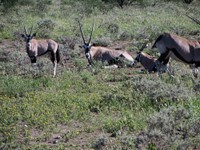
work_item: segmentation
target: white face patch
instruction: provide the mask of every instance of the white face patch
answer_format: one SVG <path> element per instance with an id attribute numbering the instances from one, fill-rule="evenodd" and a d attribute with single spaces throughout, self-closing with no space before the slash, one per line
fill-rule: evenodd
<path id="1" fill-rule="evenodd" d="M 89 51 L 88 53 L 85 53 L 86 58 L 89 59 L 91 58 Z"/>
<path id="2" fill-rule="evenodd" d="M 31 43 L 29 43 L 31 42 L 27 43 L 27 46 L 30 50 L 31 46 Z"/>

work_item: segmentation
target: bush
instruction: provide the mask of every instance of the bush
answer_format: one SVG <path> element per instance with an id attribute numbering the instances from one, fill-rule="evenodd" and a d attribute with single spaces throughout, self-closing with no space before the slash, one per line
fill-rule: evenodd
<path id="1" fill-rule="evenodd" d="M 133 90 L 133 94 L 138 95 L 142 95 L 147 98 L 146 104 L 155 108 L 159 110 L 164 106 L 166 106 L 170 105 L 175 102 L 176 103 L 180 102 L 181 101 L 186 101 L 196 96 L 196 94 L 187 88 L 182 85 L 180 86 L 173 84 L 168 84 L 162 81 L 163 80 L 158 80 L 155 82 L 156 79 L 138 77 L 134 77 L 133 80 L 133 82 L 131 82 L 131 89 Z"/>
<path id="2" fill-rule="evenodd" d="M 3 10 L 8 10 L 9 8 L 14 6 L 18 1 L 19 0 L 1 0 L 0 3 L 2 3 L 5 9 Z"/>
<path id="3" fill-rule="evenodd" d="M 106 47 L 112 43 L 112 42 L 111 38 L 107 37 L 104 37 L 100 38 L 94 41 L 94 46 L 102 46 Z"/>
<path id="4" fill-rule="evenodd" d="M 137 137 L 135 141 L 136 145 L 136 147 L 140 149 L 144 149 L 150 147 L 157 149 L 194 149 L 200 146 L 199 141 L 200 143 L 200 136 L 199 138 L 200 132 L 200 125 L 199 120 L 194 121 L 196 122 L 191 121 L 192 117 L 192 112 L 182 107 L 174 107 L 172 106 L 152 115 L 148 120 L 148 127 L 146 131 L 141 133 L 137 135 Z"/>
<path id="5" fill-rule="evenodd" d="M 38 27 L 38 34 L 39 34 L 38 36 L 42 38 L 49 38 L 54 29 L 56 25 L 56 23 L 51 19 L 46 18 L 46 19 L 39 20 L 37 23 Z"/>

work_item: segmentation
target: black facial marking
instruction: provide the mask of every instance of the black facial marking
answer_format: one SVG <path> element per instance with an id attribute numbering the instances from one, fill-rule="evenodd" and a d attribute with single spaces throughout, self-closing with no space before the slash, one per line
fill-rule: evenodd
<path id="1" fill-rule="evenodd" d="M 135 59 L 135 61 L 140 62 L 141 53 L 138 53 Z"/>
<path id="2" fill-rule="evenodd" d="M 84 51 L 85 49 L 85 54 L 88 53 L 89 53 L 89 52 L 91 48 L 92 47 L 88 45 L 90 44 L 85 44 L 84 46 L 83 44 Z"/>

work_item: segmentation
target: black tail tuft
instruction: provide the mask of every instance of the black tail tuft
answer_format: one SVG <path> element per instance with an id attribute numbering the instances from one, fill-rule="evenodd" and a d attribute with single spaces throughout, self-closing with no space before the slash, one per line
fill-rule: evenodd
<path id="1" fill-rule="evenodd" d="M 163 35 L 160 35 L 156 40 L 153 45 L 151 49 L 156 48 L 156 43 L 160 40 L 162 39 Z"/>
<path id="2" fill-rule="evenodd" d="M 58 64 L 60 61 L 60 55 L 59 44 L 56 52 L 56 58 Z"/>

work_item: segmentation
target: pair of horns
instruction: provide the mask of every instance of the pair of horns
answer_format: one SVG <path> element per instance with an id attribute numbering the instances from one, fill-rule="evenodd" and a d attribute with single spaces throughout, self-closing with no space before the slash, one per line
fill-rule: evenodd
<path id="1" fill-rule="evenodd" d="M 186 16 L 192 20 L 196 23 L 200 25 L 200 20 L 197 19 L 193 17 L 186 14 Z"/>
<path id="2" fill-rule="evenodd" d="M 24 30 L 26 35 L 28 35 L 27 32 L 26 27 L 24 25 Z M 32 25 L 29 35 L 33 34 L 32 33 L 33 26 Z"/>
<path id="3" fill-rule="evenodd" d="M 94 22 L 92 28 L 90 35 L 90 36 L 89 40 L 86 44 L 84 36 L 81 25 L 79 19 L 78 22 L 80 29 L 81 34 L 84 44 L 88 45 L 91 41 L 91 38 L 93 33 L 94 27 Z"/>

